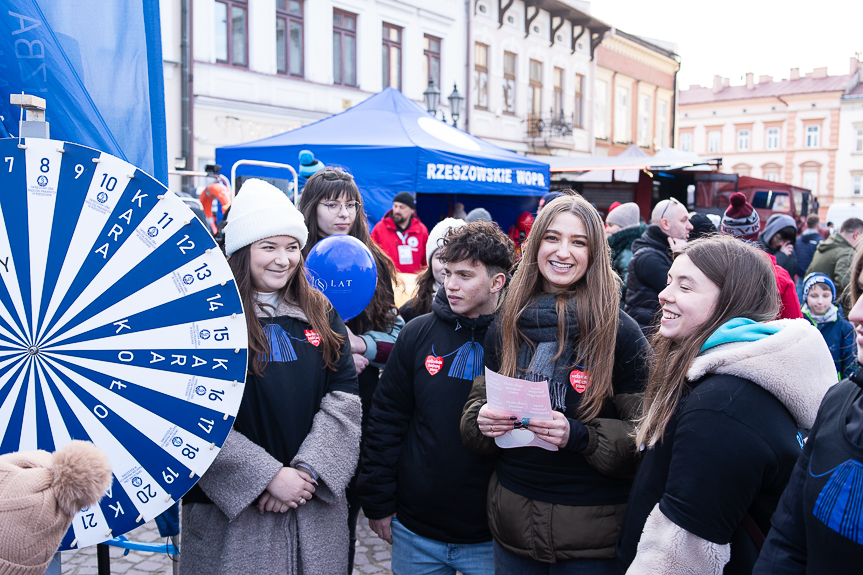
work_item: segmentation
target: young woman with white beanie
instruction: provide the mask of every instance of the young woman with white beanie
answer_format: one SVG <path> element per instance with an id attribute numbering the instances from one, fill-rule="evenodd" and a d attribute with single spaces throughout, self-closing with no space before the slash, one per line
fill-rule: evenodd
<path id="1" fill-rule="evenodd" d="M 361 412 L 356 375 L 345 325 L 325 296 L 308 284 L 301 252 L 309 236 L 303 217 L 280 190 L 261 180 L 247 180 L 235 198 L 225 231 L 226 251 L 244 306 L 249 335 L 248 368 L 245 393 L 232 430 L 212 466 L 183 500 L 181 573 L 341 573 L 347 569 L 348 551 L 347 504 L 344 492 L 358 461 Z"/>

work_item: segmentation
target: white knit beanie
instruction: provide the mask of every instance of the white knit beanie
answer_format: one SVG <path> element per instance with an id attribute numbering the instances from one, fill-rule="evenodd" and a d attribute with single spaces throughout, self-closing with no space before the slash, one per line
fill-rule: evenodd
<path id="1" fill-rule="evenodd" d="M 618 225 L 622 228 L 637 226 L 639 223 L 640 207 L 635 203 L 630 202 L 619 205 L 606 216 L 606 223 Z"/>
<path id="2" fill-rule="evenodd" d="M 465 220 L 449 217 L 439 222 L 431 231 L 428 238 L 426 246 L 426 260 L 430 266 L 432 255 L 441 245 L 441 241 L 449 230 L 458 228 L 466 224 Z"/>
<path id="3" fill-rule="evenodd" d="M 301 249 L 305 246 L 308 236 L 308 230 L 302 214 L 293 205 L 286 195 L 276 187 L 260 179 L 251 179 L 244 182 L 232 203 L 227 224 L 224 229 L 226 254 L 229 256 L 238 250 L 257 241 L 274 236 L 289 236 L 298 240 Z"/>

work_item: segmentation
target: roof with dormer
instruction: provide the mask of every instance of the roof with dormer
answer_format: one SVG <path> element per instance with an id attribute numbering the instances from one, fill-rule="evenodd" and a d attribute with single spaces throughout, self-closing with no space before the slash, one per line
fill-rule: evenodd
<path id="1" fill-rule="evenodd" d="M 856 74 L 836 76 L 828 76 L 819 78 L 805 77 L 793 80 L 784 80 L 773 82 L 757 83 L 750 89 L 745 85 L 724 87 L 716 93 L 709 87 L 692 87 L 679 93 L 679 105 L 697 104 L 724 101 L 753 99 L 791 95 L 830 92 L 845 92 L 852 81 L 856 80 Z M 860 88 L 859 84 L 855 90 Z"/>

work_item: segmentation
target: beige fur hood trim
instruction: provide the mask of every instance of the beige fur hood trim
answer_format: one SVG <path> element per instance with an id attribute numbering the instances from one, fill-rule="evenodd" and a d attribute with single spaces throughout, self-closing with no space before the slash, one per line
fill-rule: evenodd
<path id="1" fill-rule="evenodd" d="M 687 380 L 694 381 L 708 374 L 734 375 L 754 382 L 780 400 L 790 412 L 799 426 L 809 429 L 814 423 L 819 406 L 828 389 L 837 382 L 837 372 L 830 352 L 818 329 L 805 319 L 785 319 L 767 323 L 782 326 L 781 331 L 755 342 L 737 342 L 720 345 L 696 357 L 687 373 Z"/>

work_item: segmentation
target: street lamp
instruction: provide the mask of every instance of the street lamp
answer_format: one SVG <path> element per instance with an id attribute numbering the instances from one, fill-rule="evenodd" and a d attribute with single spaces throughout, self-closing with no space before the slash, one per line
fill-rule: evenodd
<path id="1" fill-rule="evenodd" d="M 427 88 L 423 94 L 425 100 L 427 111 L 431 114 L 435 116 L 440 102 L 440 91 L 437 89 L 435 81 L 431 78 L 429 78 L 429 83 Z"/>
<path id="2" fill-rule="evenodd" d="M 464 98 L 458 92 L 456 84 L 454 82 L 454 89 L 452 93 L 448 96 L 448 100 L 450 104 L 451 114 L 453 121 L 453 126 L 457 126 L 457 122 L 460 116 L 461 108 Z"/>

